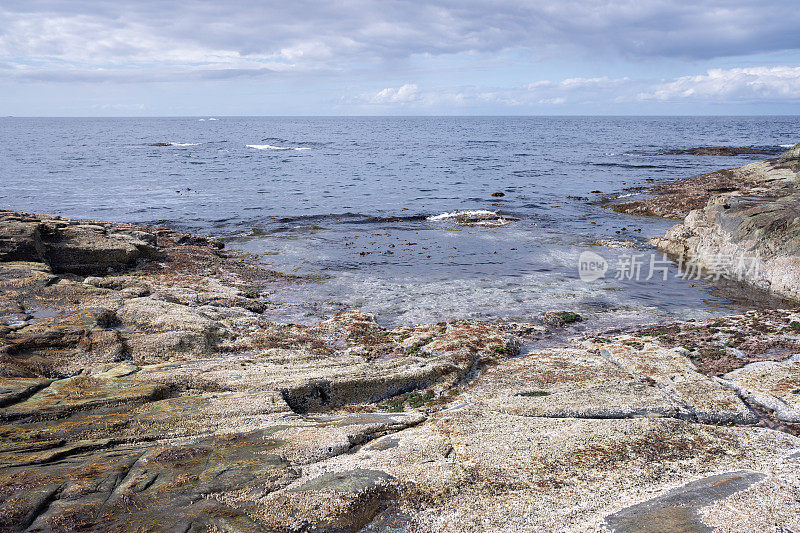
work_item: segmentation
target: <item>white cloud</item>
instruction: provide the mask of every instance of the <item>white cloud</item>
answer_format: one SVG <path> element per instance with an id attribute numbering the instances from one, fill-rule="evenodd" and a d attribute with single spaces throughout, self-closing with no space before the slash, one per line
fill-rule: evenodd
<path id="1" fill-rule="evenodd" d="M 788 101 L 800 100 L 800 67 L 784 66 L 764 67 L 721 69 L 713 69 L 702 75 L 680 77 L 672 81 L 659 84 L 650 90 L 642 92 L 638 95 L 639 99 L 667 101 L 684 100 L 712 100 L 719 103 L 727 102 L 761 100 Z"/>
<path id="2" fill-rule="evenodd" d="M 418 86 L 415 84 L 406 84 L 398 88 L 386 88 L 380 91 L 371 98 L 371 102 L 380 104 L 387 103 L 408 103 L 419 99 L 418 92 Z"/>
<path id="3" fill-rule="evenodd" d="M 476 86 L 421 88 L 414 84 L 407 84 L 397 88 L 388 88 L 347 100 L 351 104 L 382 105 L 419 110 L 447 107 L 465 108 L 489 104 L 510 108 L 543 107 L 571 105 L 624 104 L 628 105 L 644 101 L 654 101 L 700 103 L 725 103 L 770 101 L 791 102 L 800 101 L 800 67 L 791 66 L 711 69 L 706 74 L 680 77 L 670 80 L 661 80 L 601 77 L 587 78 L 569 78 L 561 80 L 540 80 L 518 87 L 496 87 Z"/>

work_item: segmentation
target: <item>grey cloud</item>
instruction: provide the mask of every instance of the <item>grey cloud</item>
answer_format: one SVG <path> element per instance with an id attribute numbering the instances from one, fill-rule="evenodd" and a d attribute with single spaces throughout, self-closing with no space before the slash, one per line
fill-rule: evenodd
<path id="1" fill-rule="evenodd" d="M 671 57 L 695 59 L 800 49 L 800 12 L 792 0 L 776 0 L 767 6 L 744 0 L 710 0 L 692 5 L 681 0 L 553 1 L 500 0 L 493 2 L 466 0 L 435 0 L 424 3 L 400 0 L 359 0 L 348 2 L 264 2 L 248 1 L 232 3 L 201 0 L 179 2 L 79 0 L 71 2 L 36 0 L 9 0 L 0 7 L 0 61 L 21 63 L 38 61 L 69 64 L 74 68 L 159 64 L 186 67 L 209 66 L 237 71 L 262 69 L 251 61 L 282 61 L 290 69 L 335 69 L 360 64 L 402 59 L 418 54 L 495 53 L 502 50 L 522 49 L 538 55 L 589 56 L 603 54 L 630 58 Z"/>

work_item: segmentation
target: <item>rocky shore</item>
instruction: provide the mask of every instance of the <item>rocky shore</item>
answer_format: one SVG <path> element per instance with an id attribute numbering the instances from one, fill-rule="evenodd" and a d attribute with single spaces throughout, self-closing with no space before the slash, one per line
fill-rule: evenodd
<path id="1" fill-rule="evenodd" d="M 683 219 L 682 223 L 674 227 L 662 238 L 654 239 L 653 244 L 676 258 L 695 261 L 704 269 L 717 271 L 727 277 L 740 278 L 757 287 L 794 300 L 800 299 L 800 174 L 800 144 L 778 157 L 736 168 L 723 170 L 653 188 L 651 197 L 614 205 L 613 209 L 621 213 Z"/>
<path id="2" fill-rule="evenodd" d="M 348 310 L 313 326 L 269 322 L 262 315 L 273 288 L 300 285 L 304 280 L 274 272 L 206 238 L 170 230 L 0 211 L 0 531 L 577 531 L 798 531 L 800 522 L 800 311 L 753 311 L 741 315 L 593 335 L 567 334 L 569 347 L 521 350 L 535 341 L 568 333 L 579 316 L 552 313 L 529 324 L 456 321 L 385 330 L 370 315 Z M 660 187 L 655 197 L 616 206 L 619 211 L 687 218 L 656 244 L 669 251 L 699 257 L 731 247 L 760 252 L 767 282 L 773 291 L 797 295 L 796 185 L 800 146 L 783 157 Z"/>

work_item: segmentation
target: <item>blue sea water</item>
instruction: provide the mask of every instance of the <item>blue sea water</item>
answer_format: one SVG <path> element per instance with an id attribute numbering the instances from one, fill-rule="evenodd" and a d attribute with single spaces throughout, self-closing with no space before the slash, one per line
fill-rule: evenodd
<path id="1" fill-rule="evenodd" d="M 272 289 L 273 319 L 311 322 L 345 307 L 373 312 L 387 325 L 462 317 L 526 320 L 552 309 L 573 309 L 601 323 L 669 317 L 700 317 L 737 309 L 750 304 L 730 299 L 709 284 L 678 279 L 673 266 L 668 280 L 614 280 L 613 266 L 632 253 L 652 254 L 646 239 L 663 234 L 675 221 L 619 215 L 600 206 L 602 200 L 630 193 L 626 189 L 682 178 L 758 160 L 764 156 L 712 157 L 661 154 L 670 150 L 702 146 L 743 146 L 776 149 L 800 141 L 800 117 L 404 117 L 303 118 L 231 117 L 207 118 L 0 118 L 0 207 L 75 217 L 162 225 L 223 237 L 230 247 L 258 254 L 263 262 L 280 271 L 309 276 L 309 281 Z M 468 227 L 430 217 L 458 210 L 490 210 L 515 220 L 501 227 Z M 605 279 L 583 283 L 577 276 L 577 255 L 589 248 L 607 258 L 612 268 Z M 593 245 L 608 238 L 634 241 L 636 250 Z"/>

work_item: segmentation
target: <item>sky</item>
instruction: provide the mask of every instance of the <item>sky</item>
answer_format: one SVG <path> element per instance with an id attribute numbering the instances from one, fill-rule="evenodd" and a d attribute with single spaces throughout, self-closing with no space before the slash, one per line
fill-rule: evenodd
<path id="1" fill-rule="evenodd" d="M 0 116 L 415 115 L 691 115 L 800 114 L 800 0 L 747 1 L 741 0 L 549 0 L 432 0 L 417 2 L 394 0 L 315 1 L 127 0 L 3 0 L 0 4 Z"/>

